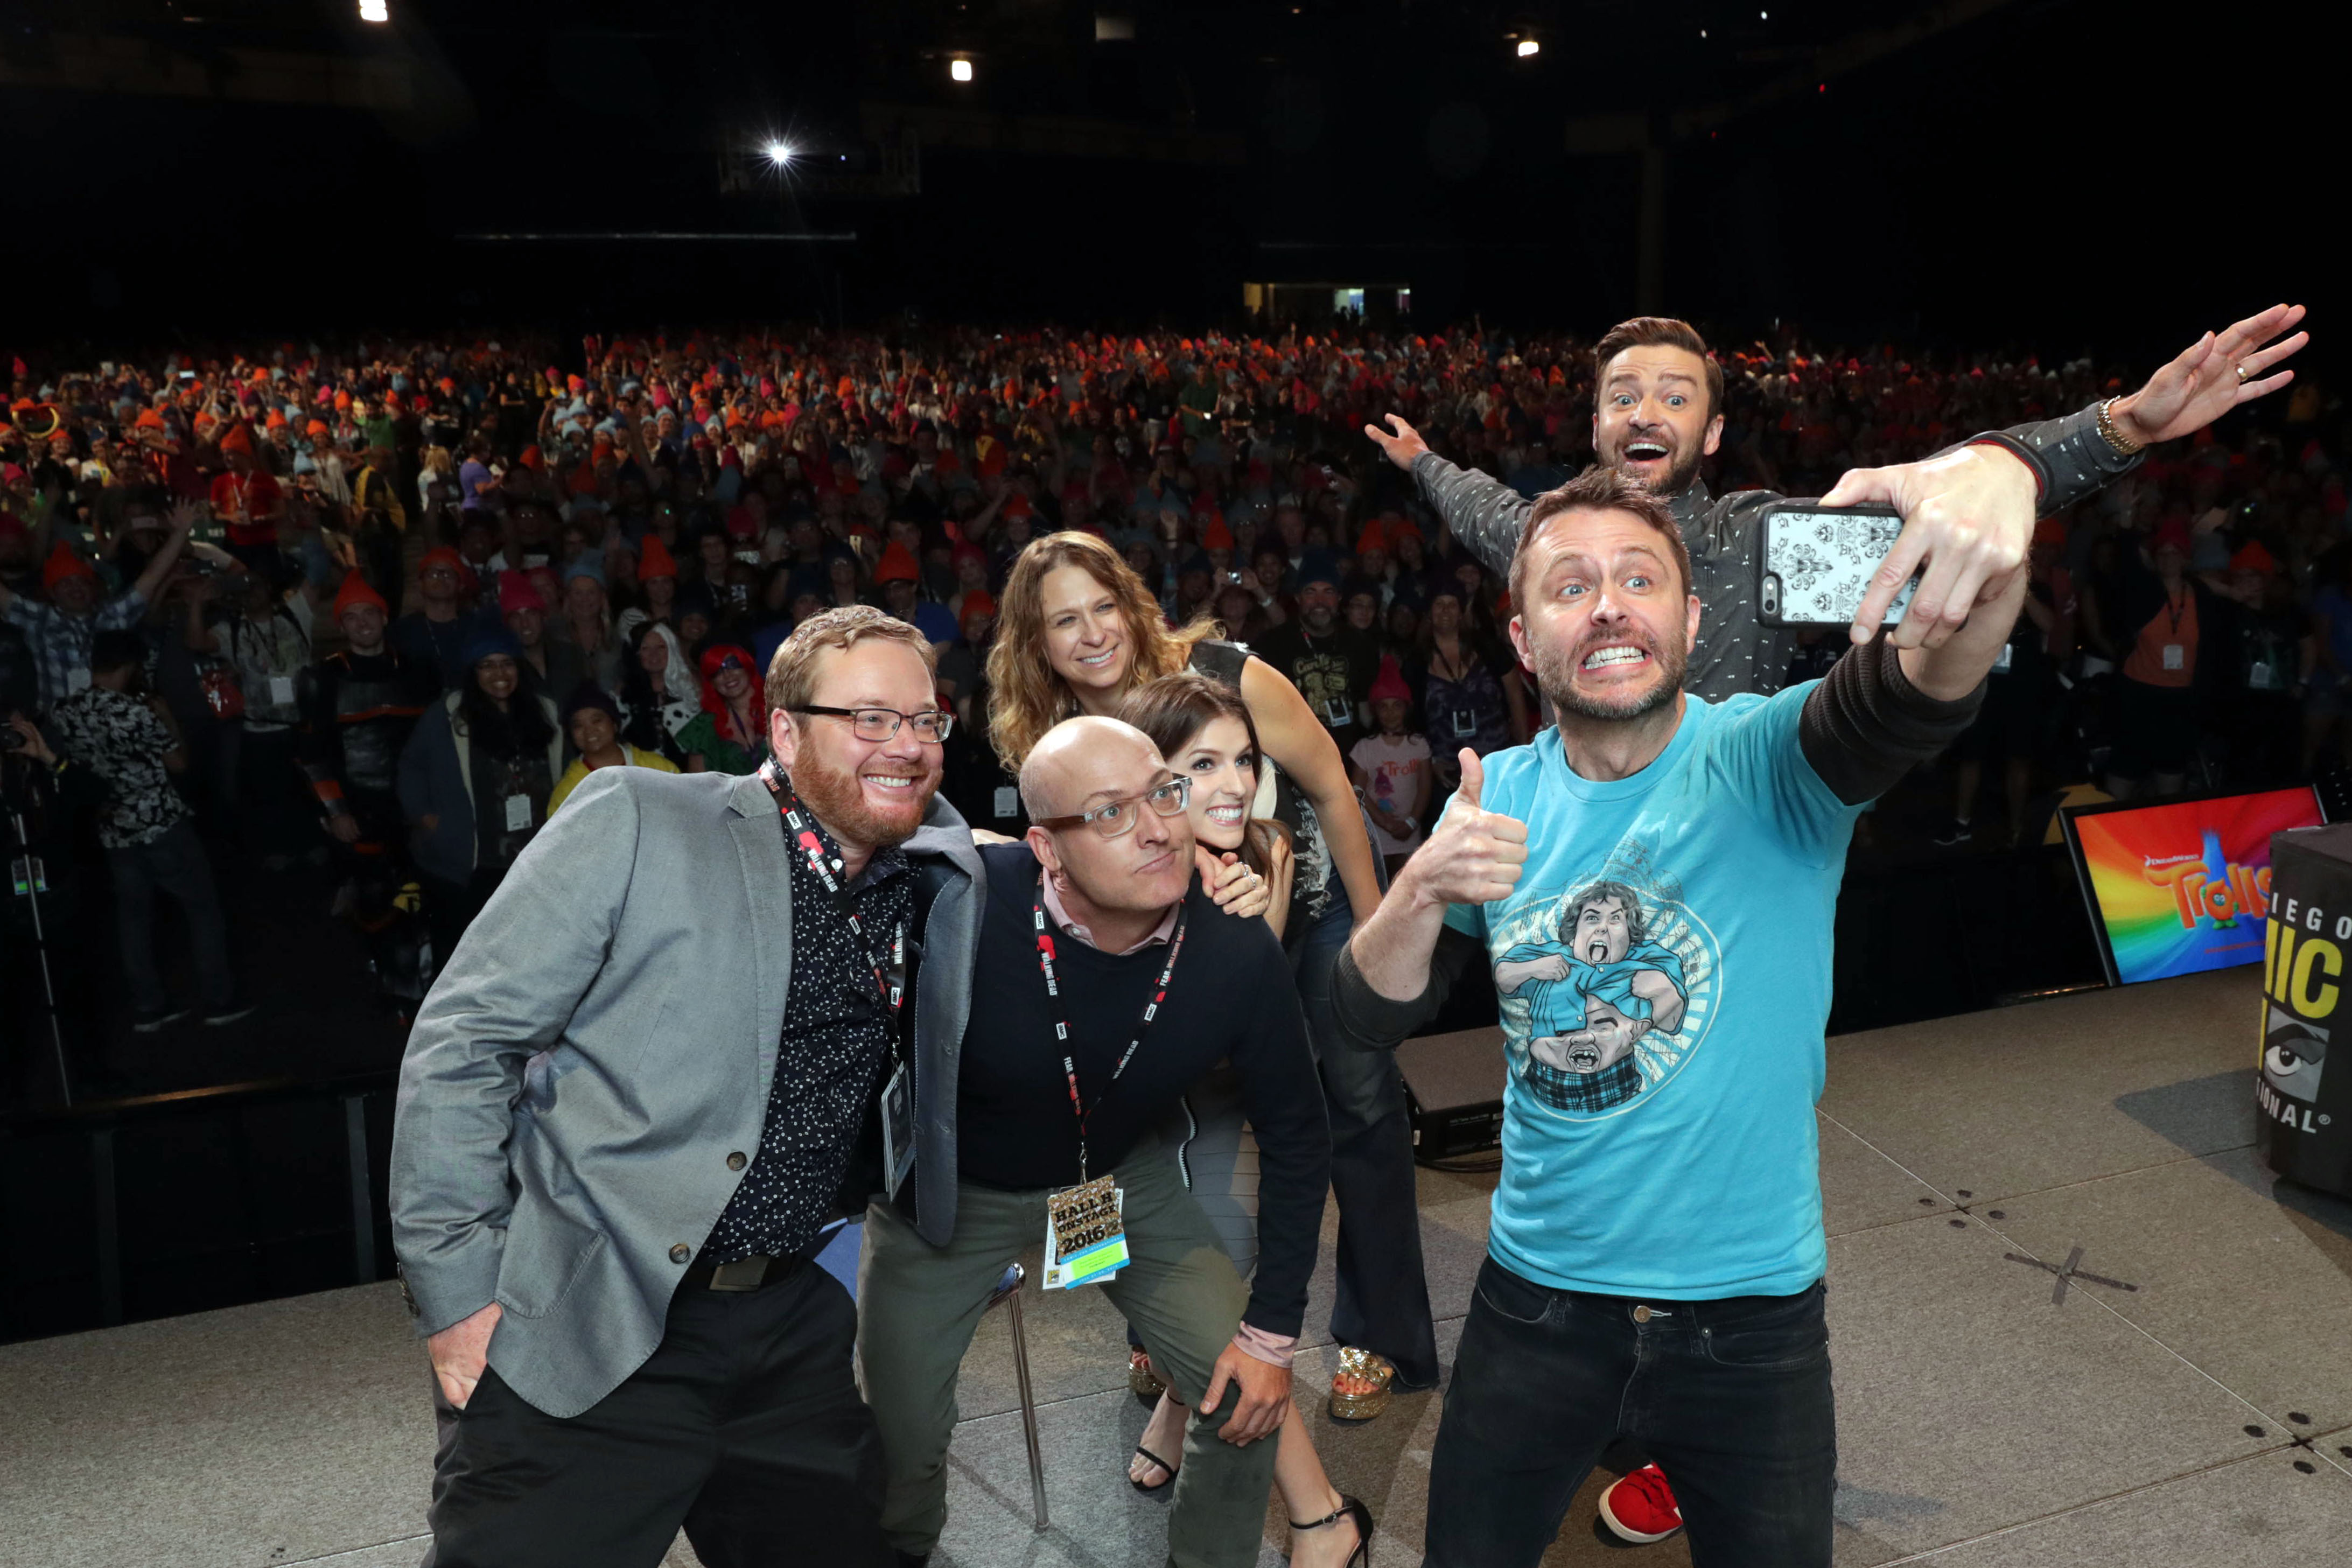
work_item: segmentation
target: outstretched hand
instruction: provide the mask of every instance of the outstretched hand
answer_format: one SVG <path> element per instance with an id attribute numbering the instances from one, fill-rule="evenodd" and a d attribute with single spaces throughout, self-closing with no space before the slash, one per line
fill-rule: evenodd
<path id="1" fill-rule="evenodd" d="M 1374 424 L 1368 423 L 1364 427 L 1365 434 L 1381 447 L 1388 459 L 1401 469 L 1410 472 L 1417 458 L 1430 449 L 1415 428 L 1398 415 L 1390 414 L 1384 416 L 1393 428 L 1393 434 Z"/>
<path id="2" fill-rule="evenodd" d="M 2233 324 L 2217 335 L 2210 331 L 2158 371 L 2139 391 L 2116 401 L 2109 415 L 2126 439 L 2147 446 L 2194 434 L 2232 408 L 2285 386 L 2294 378 L 2293 370 L 2263 374 L 2306 345 L 2310 334 L 2298 331 L 2281 340 L 2305 318 L 2305 306 L 2279 304 Z"/>
<path id="3" fill-rule="evenodd" d="M 1964 446 L 1919 462 L 1848 471 L 1821 500 L 1824 507 L 1880 503 L 1893 506 L 1903 517 L 1903 531 L 1872 577 L 1849 634 L 1860 644 L 1874 637 L 1900 589 L 1924 565 L 1921 581 L 1891 639 L 1898 647 L 1939 647 L 1963 626 L 1977 605 L 2002 594 L 2025 562 L 2035 519 L 2037 488 L 2033 475 L 2015 457 L 1995 447 Z"/>

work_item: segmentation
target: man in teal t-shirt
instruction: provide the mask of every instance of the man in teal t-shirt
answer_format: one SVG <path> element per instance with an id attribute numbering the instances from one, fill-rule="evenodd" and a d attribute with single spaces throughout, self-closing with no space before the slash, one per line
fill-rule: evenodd
<path id="1" fill-rule="evenodd" d="M 1559 719 L 1531 744 L 1479 759 L 1465 752 L 1461 792 L 1338 966 L 1339 1015 L 1367 1041 L 1398 1040 L 1436 1008 L 1452 974 L 1476 957 L 1492 966 L 1508 1058 L 1501 1176 L 1483 1267 L 1433 1457 L 1426 1568 L 1535 1564 L 1602 1447 L 1622 1431 L 1672 1474 L 1696 1554 L 1744 1566 L 1828 1563 L 1836 1452 L 1821 1279 L 1825 1268 L 1813 1110 L 1822 1082 L 1835 901 L 1850 831 L 1862 805 L 1964 730 L 2023 592 L 2019 563 L 1999 563 L 1996 592 L 1964 620 L 1937 614 L 1954 574 L 1930 571 L 1898 636 L 1858 646 L 1822 681 L 1711 704 L 1682 690 L 1700 616 L 1685 545 L 1664 503 L 1632 478 L 1597 468 L 1538 502 L 1513 562 L 1514 642 Z"/>

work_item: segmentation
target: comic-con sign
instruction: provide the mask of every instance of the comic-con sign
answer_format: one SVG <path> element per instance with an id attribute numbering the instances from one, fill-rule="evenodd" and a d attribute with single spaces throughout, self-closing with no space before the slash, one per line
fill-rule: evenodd
<path id="1" fill-rule="evenodd" d="M 2272 873 L 2265 941 L 2262 1045 L 2256 1085 L 2260 1151 L 2271 1170 L 2284 1177 L 2326 1190 L 2352 1194 L 2352 1065 L 2326 1071 L 2331 1038 L 2352 1028 L 2347 961 L 2352 961 L 2352 825 L 2276 834 L 2271 845 Z"/>

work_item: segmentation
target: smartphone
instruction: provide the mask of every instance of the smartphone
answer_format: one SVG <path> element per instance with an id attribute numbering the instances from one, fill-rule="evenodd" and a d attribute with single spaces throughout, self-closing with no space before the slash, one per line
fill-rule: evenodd
<path id="1" fill-rule="evenodd" d="M 1902 520 L 1893 508 L 1883 506 L 1825 507 L 1814 499 L 1790 499 L 1768 506 L 1758 521 L 1763 534 L 1759 553 L 1758 612 L 1763 625 L 1785 627 L 1852 626 L 1874 574 L 1901 532 Z M 1917 584 L 1916 573 L 1896 595 L 1884 621 L 1887 625 L 1898 624 Z"/>

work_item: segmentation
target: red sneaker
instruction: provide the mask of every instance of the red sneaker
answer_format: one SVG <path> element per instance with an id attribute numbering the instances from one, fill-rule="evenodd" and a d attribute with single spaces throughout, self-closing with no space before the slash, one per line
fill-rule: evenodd
<path id="1" fill-rule="evenodd" d="M 1626 1474 L 1605 1489 L 1599 1500 L 1600 1517 L 1614 1534 L 1627 1542 L 1644 1544 L 1664 1541 L 1683 1528 L 1682 1516 L 1665 1476 L 1656 1465 L 1651 1464 Z"/>

